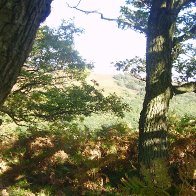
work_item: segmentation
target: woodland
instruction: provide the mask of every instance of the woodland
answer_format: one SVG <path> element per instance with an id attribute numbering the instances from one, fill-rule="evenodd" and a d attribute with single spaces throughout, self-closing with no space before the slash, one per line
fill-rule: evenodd
<path id="1" fill-rule="evenodd" d="M 196 24 L 196 0 L 126 0 L 126 6 L 121 7 L 121 14 L 118 19 L 108 19 L 98 12 L 80 9 L 80 2 L 73 8 L 88 14 L 99 14 L 103 20 L 115 20 L 121 29 L 130 28 L 145 35 L 147 40 L 145 60 L 137 57 L 113 63 L 117 70 L 123 70 L 124 74 L 119 74 L 109 77 L 92 74 L 93 64 L 86 61 L 74 47 L 74 35 L 84 33 L 81 29 L 75 26 L 73 21 L 67 18 L 57 29 L 41 24 L 50 13 L 51 0 L 42 0 L 10 1 L 0 0 L 0 148 L 0 195 L 5 196 L 25 196 L 103 195 L 129 195 L 154 196 L 159 195 L 184 196 L 196 194 L 196 96 L 196 50 L 195 46 Z M 109 81 L 110 87 L 103 83 L 104 78 Z"/>

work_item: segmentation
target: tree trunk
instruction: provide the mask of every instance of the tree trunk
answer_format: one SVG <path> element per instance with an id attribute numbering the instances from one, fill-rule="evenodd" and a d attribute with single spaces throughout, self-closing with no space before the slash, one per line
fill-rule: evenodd
<path id="1" fill-rule="evenodd" d="M 53 0 L 0 0 L 0 62 L 0 106 L 1 106 L 15 83 L 18 76 L 21 68 L 29 53 L 38 28 L 41 22 L 43 22 L 50 12 L 50 5 Z"/>
<path id="2" fill-rule="evenodd" d="M 170 100 L 172 96 L 171 80 L 172 54 L 173 34 L 175 26 L 175 19 L 176 19 L 168 5 L 164 4 L 162 0 L 156 0 L 151 9 L 151 10 L 148 22 L 147 43 L 146 56 L 146 74 L 147 72 L 146 81 L 146 93 L 141 114 L 140 113 L 139 132 L 139 160 L 141 168 L 141 172 L 145 175 L 149 175 L 150 179 L 156 184 L 162 184 L 159 186 L 168 186 L 168 180 L 166 164 L 167 154 L 167 114 Z"/>

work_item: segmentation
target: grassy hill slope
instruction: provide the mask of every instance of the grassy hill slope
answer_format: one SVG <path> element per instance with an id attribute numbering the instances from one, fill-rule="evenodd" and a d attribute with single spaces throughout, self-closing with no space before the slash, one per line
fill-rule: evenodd
<path id="1" fill-rule="evenodd" d="M 87 80 L 89 83 L 93 84 L 92 80 L 95 80 L 98 84 L 97 88 L 104 89 L 104 94 L 114 93 L 114 92 L 118 95 L 124 98 L 125 101 L 131 105 L 131 111 L 126 113 L 125 117 L 123 120 L 124 121 L 134 128 L 137 128 L 138 125 L 139 115 L 142 108 L 142 104 L 145 92 L 145 82 L 135 78 L 129 74 L 110 75 L 98 74 L 92 73 Z M 170 108 L 170 114 L 174 114 L 180 117 L 186 115 L 196 117 L 196 97 L 194 93 L 189 93 L 187 94 L 174 96 L 171 101 Z M 101 117 L 96 115 L 93 116 L 88 118 L 87 119 L 86 123 L 91 127 L 96 124 L 97 126 L 100 122 L 104 123 L 104 120 L 107 124 L 118 121 L 121 121 L 121 119 L 116 118 L 109 115 L 105 116 L 101 115 Z"/>

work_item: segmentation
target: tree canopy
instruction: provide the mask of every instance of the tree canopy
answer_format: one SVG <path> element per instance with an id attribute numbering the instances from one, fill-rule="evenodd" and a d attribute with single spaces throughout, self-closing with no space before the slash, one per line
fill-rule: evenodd
<path id="1" fill-rule="evenodd" d="M 196 28 L 195 19 L 196 21 L 195 15 L 196 15 L 194 7 L 195 3 L 194 1 L 187 1 L 181 5 L 174 2 L 173 9 L 174 14 L 178 15 L 175 26 L 174 33 L 172 49 L 173 66 L 172 71 L 173 69 L 173 81 L 176 82 L 176 81 L 183 82 L 195 81 L 196 66 L 195 51 L 196 53 L 195 40 Z M 127 5 L 121 8 L 121 15 L 118 20 L 119 27 L 123 29 L 130 28 L 144 34 L 148 37 L 147 25 L 148 27 L 148 19 L 152 5 L 153 5 L 153 1 L 126 1 Z M 136 57 L 132 59 L 127 59 L 122 61 L 116 62 L 115 66 L 119 69 L 123 69 L 125 71 L 129 71 L 133 74 L 140 74 L 145 72 L 145 68 L 146 64 L 144 59 Z M 176 10 L 174 10 L 176 5 L 177 6 Z"/>
<path id="2" fill-rule="evenodd" d="M 76 28 L 72 22 L 63 22 L 58 29 L 52 29 L 47 26 L 43 26 L 39 29 L 30 54 L 22 69 L 20 76 L 18 78 L 17 82 L 5 103 L 1 108 L 0 111 L 10 116 L 17 124 L 30 125 L 34 124 L 38 125 L 40 121 L 54 122 L 61 121 L 70 121 L 81 116 L 87 116 L 97 112 L 106 112 L 110 111 L 122 117 L 123 115 L 123 110 L 127 109 L 127 104 L 123 103 L 122 99 L 113 94 L 104 97 L 102 90 L 97 89 L 96 87 L 86 83 L 85 80 L 88 73 L 88 69 L 92 68 L 92 64 L 88 63 L 80 57 L 79 53 L 74 48 L 74 34 L 83 32 L 80 29 Z"/>

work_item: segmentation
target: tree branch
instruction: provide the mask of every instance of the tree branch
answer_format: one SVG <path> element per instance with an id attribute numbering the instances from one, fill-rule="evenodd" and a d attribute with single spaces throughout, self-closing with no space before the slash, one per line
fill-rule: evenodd
<path id="1" fill-rule="evenodd" d="M 9 110 L 10 109 L 5 106 L 1 106 L 0 109 L 1 112 L 8 115 L 13 121 L 16 125 L 21 126 L 25 126 L 19 122 L 22 120 L 17 119 L 16 116 L 13 111 Z"/>
<path id="2" fill-rule="evenodd" d="M 123 26 L 127 26 L 130 27 L 135 30 L 140 32 L 141 33 L 147 34 L 147 29 L 144 27 L 139 26 L 135 25 L 134 26 L 132 22 L 131 24 L 131 22 L 127 20 L 128 21 L 122 20 L 121 22 L 121 19 L 118 19 L 118 23 L 119 22 L 123 24 Z"/>
<path id="3" fill-rule="evenodd" d="M 108 18 L 103 15 L 104 14 L 96 10 L 93 10 L 89 11 L 78 8 L 78 7 L 82 0 L 80 0 L 76 6 L 70 6 L 67 2 L 67 5 L 69 8 L 76 9 L 76 10 L 84 13 L 88 15 L 89 14 L 96 14 L 100 15 L 100 18 L 104 20 L 116 22 L 118 23 L 121 22 L 119 18 L 113 19 L 115 18 Z M 145 35 L 147 31 L 146 29 L 139 26 L 133 25 L 128 21 L 122 21 L 123 25 L 126 26 L 133 26 L 133 30 L 134 29 L 140 32 L 141 33 L 145 33 Z"/>
<path id="4" fill-rule="evenodd" d="M 15 94 L 19 92 L 22 92 L 23 93 L 29 90 L 34 86 L 42 83 L 35 82 L 33 83 L 34 82 L 25 84 L 19 88 L 13 91 L 12 93 Z"/>
<path id="5" fill-rule="evenodd" d="M 37 87 L 41 85 L 44 86 L 49 85 L 53 86 L 65 84 L 67 83 L 65 81 L 59 82 L 57 82 L 54 80 L 65 79 L 66 79 L 70 76 L 60 76 L 56 77 L 53 77 L 51 81 L 49 84 L 48 81 L 38 81 L 40 80 L 38 78 L 35 79 L 38 79 L 38 80 L 32 81 L 23 85 L 12 91 L 13 94 L 15 94 L 19 92 L 26 93 L 24 92 L 28 92 L 33 88 Z M 54 84 L 52 81 L 55 81 Z"/>
<path id="6" fill-rule="evenodd" d="M 175 95 L 179 94 L 183 94 L 188 92 L 192 92 L 196 93 L 196 82 L 188 82 L 190 83 L 186 83 L 179 86 L 174 86 L 176 85 L 172 86 L 173 90 L 173 92 Z"/>
<path id="7" fill-rule="evenodd" d="M 117 22 L 118 20 L 119 19 L 115 19 L 104 17 L 103 13 L 101 13 L 96 10 L 89 11 L 78 8 L 78 7 L 81 2 L 81 0 L 80 0 L 76 6 L 70 6 L 67 2 L 67 5 L 69 8 L 76 9 L 76 10 L 84 13 L 88 15 L 89 14 L 96 14 L 100 15 L 101 19 L 109 21 L 112 21 Z"/>

